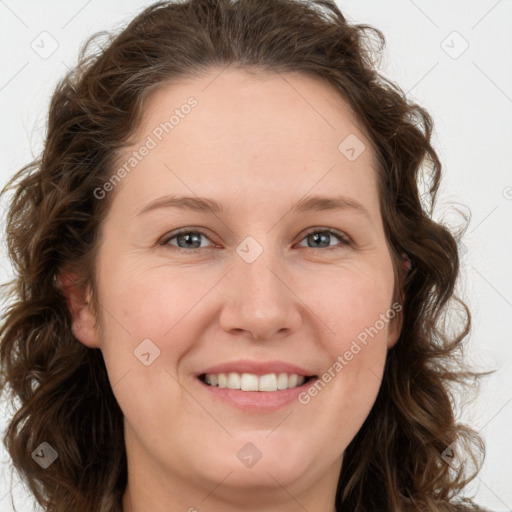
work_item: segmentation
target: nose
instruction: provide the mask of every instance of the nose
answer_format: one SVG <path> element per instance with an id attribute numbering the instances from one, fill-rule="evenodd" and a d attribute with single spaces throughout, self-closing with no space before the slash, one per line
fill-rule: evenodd
<path id="1" fill-rule="evenodd" d="M 293 290 L 294 286 L 290 278 L 290 272 L 285 270 L 284 266 L 277 256 L 271 257 L 264 251 L 256 260 L 250 263 L 235 254 L 234 266 L 225 279 L 223 293 L 224 301 L 220 317 L 220 325 L 223 330 L 232 334 L 244 334 L 256 341 L 270 341 L 287 336 L 298 331 L 301 325 L 305 305 Z"/>

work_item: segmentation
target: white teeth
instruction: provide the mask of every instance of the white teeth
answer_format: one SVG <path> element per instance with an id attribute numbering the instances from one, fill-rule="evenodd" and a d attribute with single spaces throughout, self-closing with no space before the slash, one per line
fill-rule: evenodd
<path id="1" fill-rule="evenodd" d="M 277 378 L 277 388 L 280 390 L 287 389 L 288 387 L 288 375 L 285 373 L 279 373 L 279 374 Z"/>
<path id="2" fill-rule="evenodd" d="M 227 385 L 228 389 L 238 389 L 238 391 L 241 387 L 241 378 L 240 374 L 232 372 L 228 374 Z"/>
<path id="3" fill-rule="evenodd" d="M 216 386 L 223 388 L 246 391 L 252 391 L 273 392 L 279 390 L 290 389 L 304 384 L 306 377 L 301 375 L 282 373 L 277 374 L 273 373 L 260 376 L 254 374 L 230 372 L 231 373 L 206 374 L 204 379 L 207 384 L 211 386 Z"/>
<path id="4" fill-rule="evenodd" d="M 243 373 L 241 377 L 241 389 L 244 391 L 257 391 L 258 389 L 258 378 L 256 375 L 245 373 Z"/>
<path id="5" fill-rule="evenodd" d="M 217 386 L 218 384 L 218 375 L 216 374 L 207 374 L 205 378 L 206 383 L 213 386 Z"/>
<path id="6" fill-rule="evenodd" d="M 258 387 L 259 391 L 276 391 L 277 389 L 277 379 L 276 374 L 266 374 L 268 375 L 264 375 L 259 378 L 259 385 Z"/>
<path id="7" fill-rule="evenodd" d="M 222 373 L 221 373 L 217 375 L 218 379 L 218 387 L 222 388 L 226 388 L 227 386 L 227 382 L 228 380 L 226 374 Z"/>

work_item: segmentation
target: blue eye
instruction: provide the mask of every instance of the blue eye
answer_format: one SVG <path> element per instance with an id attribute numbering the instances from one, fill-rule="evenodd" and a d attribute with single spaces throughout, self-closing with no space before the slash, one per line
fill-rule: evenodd
<path id="1" fill-rule="evenodd" d="M 305 235 L 302 240 L 307 240 L 314 244 L 328 244 L 323 247 L 316 247 L 314 246 L 308 247 L 314 249 L 325 249 L 329 250 L 340 249 L 351 244 L 348 236 L 330 229 L 321 229 L 315 228 Z M 213 246 L 201 247 L 201 236 L 210 240 L 202 231 L 182 230 L 163 240 L 160 245 L 170 247 L 173 249 L 185 249 L 191 253 L 196 253 L 201 249 L 205 249 Z M 337 238 L 340 243 L 334 245 L 330 245 L 331 237 Z M 177 240 L 177 244 L 170 241 Z"/>
<path id="2" fill-rule="evenodd" d="M 191 246 L 195 244 L 201 243 L 201 237 L 209 238 L 205 234 L 199 231 L 182 231 L 175 234 L 171 237 L 166 239 L 162 242 L 162 245 L 170 245 L 174 246 L 174 244 L 169 244 L 170 241 L 177 239 L 178 243 L 177 249 L 184 248 L 190 249 L 189 252 L 196 252 L 200 249 Z"/>
<path id="3" fill-rule="evenodd" d="M 316 249 L 321 249 L 323 248 L 331 250 L 334 249 L 338 249 L 342 247 L 351 244 L 347 236 L 332 230 L 328 229 L 324 230 L 315 229 L 306 234 L 305 239 L 307 239 L 313 243 L 316 244 L 320 243 L 321 244 L 327 241 L 328 245 L 323 247 L 310 247 Z M 342 244 L 330 245 L 329 242 L 333 236 L 339 240 Z"/>

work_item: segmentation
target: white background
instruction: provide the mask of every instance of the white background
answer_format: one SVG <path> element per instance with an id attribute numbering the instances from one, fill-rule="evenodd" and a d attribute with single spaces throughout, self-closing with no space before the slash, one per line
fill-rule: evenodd
<path id="1" fill-rule="evenodd" d="M 512 233 L 510 227 L 512 206 L 512 0 L 388 0 L 339 0 L 338 4 L 350 21 L 371 24 L 385 32 L 387 44 L 381 68 L 386 76 L 399 84 L 409 97 L 428 109 L 435 121 L 434 145 L 442 161 L 445 174 L 436 214 L 437 219 L 454 218 L 449 212 L 456 202 L 465 205 L 471 210 L 472 221 L 463 241 L 463 277 L 458 290 L 470 306 L 473 316 L 473 329 L 468 345 L 468 357 L 480 368 L 498 370 L 484 382 L 479 397 L 461 411 L 461 417 L 482 433 L 487 446 L 487 456 L 483 469 L 466 494 L 476 494 L 477 502 L 495 511 L 512 511 L 512 471 L 509 466 L 512 453 L 512 341 L 510 333 L 512 314 Z M 0 187 L 18 169 L 27 163 L 40 151 L 50 94 L 58 79 L 75 63 L 79 48 L 88 36 L 99 30 L 117 30 L 148 2 L 137 0 L 75 0 L 64 2 L 53 0 L 0 0 Z M 10 489 L 11 464 L 1 446 L 0 511 L 11 512 Z M 31 501 L 18 479 L 14 477 L 12 494 L 20 512 L 31 510 Z M 41 58 L 30 45 L 43 47 L 42 37 L 47 50 L 58 43 L 56 51 L 46 59 Z M 2 251 L 0 278 L 3 283 L 10 275 L 10 268 Z M 5 414 L 2 410 L 0 428 L 5 429 Z M 40 33 L 47 31 L 56 42 Z M 4 217 L 4 205 L 0 205 L 0 216 Z M 459 56 L 467 43 L 469 47 Z"/>

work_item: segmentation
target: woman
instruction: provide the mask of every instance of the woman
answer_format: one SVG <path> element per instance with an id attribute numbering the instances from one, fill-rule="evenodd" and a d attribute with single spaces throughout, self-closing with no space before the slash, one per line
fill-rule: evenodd
<path id="1" fill-rule="evenodd" d="M 1 329 L 2 386 L 20 403 L 4 439 L 14 464 L 46 511 L 175 511 L 182 510 L 430 511 L 479 510 L 459 494 L 478 471 L 484 446 L 474 430 L 455 422 L 448 386 L 477 376 L 457 363 L 461 344 L 469 330 L 469 310 L 452 295 L 460 267 L 454 235 L 430 218 L 441 176 L 441 164 L 430 142 L 433 121 L 424 109 L 408 102 L 399 88 L 379 75 L 374 67 L 367 31 L 384 40 L 378 29 L 348 24 L 334 2 L 285 0 L 195 0 L 151 5 L 95 55 L 84 50 L 79 65 L 57 86 L 50 108 L 47 141 L 41 158 L 21 170 L 3 191 L 14 190 L 6 226 L 10 255 L 17 274 L 10 291 L 14 298 Z M 444 332 L 442 319 L 449 306 L 458 304 L 465 316 L 459 334 Z M 420 199 L 419 180 L 423 169 L 430 170 L 428 188 Z"/>

